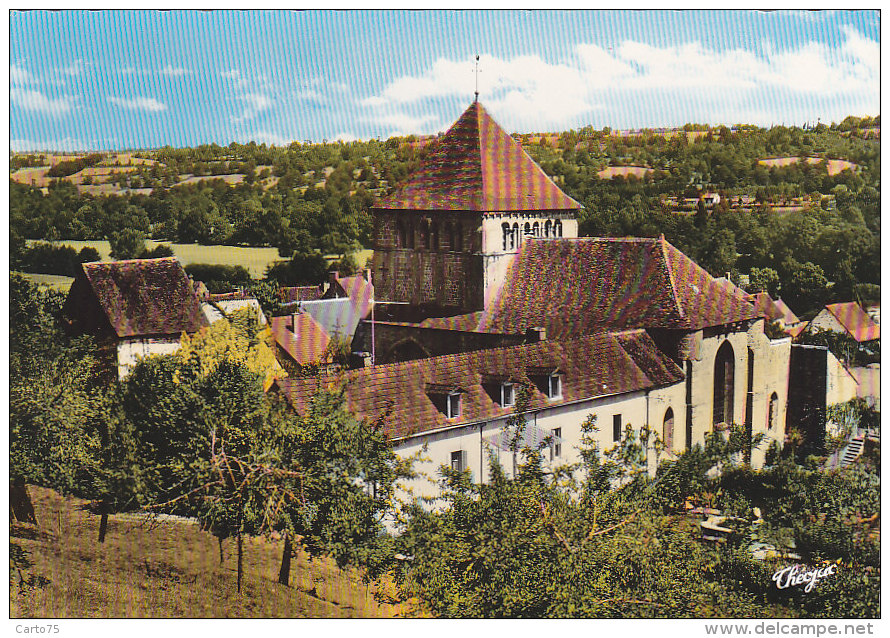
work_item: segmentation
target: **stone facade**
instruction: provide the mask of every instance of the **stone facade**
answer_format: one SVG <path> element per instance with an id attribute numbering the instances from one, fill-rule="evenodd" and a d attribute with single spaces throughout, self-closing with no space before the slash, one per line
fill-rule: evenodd
<path id="1" fill-rule="evenodd" d="M 375 288 L 378 301 L 429 305 L 442 308 L 443 312 L 483 310 L 500 288 L 511 259 L 517 252 L 524 238 L 528 236 L 573 238 L 578 236 L 578 223 L 572 211 L 473 212 L 469 211 L 413 211 L 374 209 L 374 264 Z"/>

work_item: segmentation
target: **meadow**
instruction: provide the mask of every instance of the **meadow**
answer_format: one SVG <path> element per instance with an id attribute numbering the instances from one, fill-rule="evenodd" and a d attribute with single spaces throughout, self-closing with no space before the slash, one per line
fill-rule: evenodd
<path id="1" fill-rule="evenodd" d="M 10 569 L 10 618 L 263 618 L 359 618 L 402 617 L 409 614 L 408 606 L 395 600 L 392 584 L 364 584 L 356 570 L 339 570 L 331 560 L 311 560 L 301 552 L 292 564 L 291 584 L 285 587 L 277 582 L 283 542 L 277 539 L 249 538 L 244 541 L 244 580 L 241 594 L 236 591 L 235 540 L 223 540 L 223 562 L 220 558 L 217 540 L 188 519 L 151 520 L 141 515 L 111 515 L 106 540 L 101 544 L 97 542 L 98 517 L 84 510 L 85 501 L 62 497 L 51 490 L 30 487 L 38 525 L 10 523 L 10 544 L 24 550 L 31 565 L 22 569 Z M 21 584 L 30 578 L 34 585 Z"/>

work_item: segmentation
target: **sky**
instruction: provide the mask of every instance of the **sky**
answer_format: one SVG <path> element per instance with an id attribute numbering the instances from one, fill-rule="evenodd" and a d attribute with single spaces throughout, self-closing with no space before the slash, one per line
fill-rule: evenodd
<path id="1" fill-rule="evenodd" d="M 281 145 L 295 141 L 349 140 L 444 132 L 472 101 L 477 80 L 481 103 L 510 132 L 560 131 L 587 126 L 616 129 L 674 126 L 686 123 L 774 125 L 841 121 L 844 117 L 880 114 L 879 11 L 414 11 L 69 11 L 10 12 L 9 49 L 10 146 L 14 150 L 106 150 L 255 142 Z M 477 76 L 474 55 L 480 56 Z"/>

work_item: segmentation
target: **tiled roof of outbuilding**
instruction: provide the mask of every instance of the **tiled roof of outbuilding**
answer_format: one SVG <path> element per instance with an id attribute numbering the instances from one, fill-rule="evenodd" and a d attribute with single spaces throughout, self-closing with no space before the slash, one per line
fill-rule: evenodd
<path id="1" fill-rule="evenodd" d="M 387 434 L 394 439 L 454 425 L 498 418 L 510 413 L 512 408 L 500 407 L 488 394 L 482 384 L 486 379 L 497 378 L 525 379 L 536 370 L 558 370 L 563 374 L 562 397 L 549 399 L 532 386 L 529 409 L 534 410 L 561 403 L 635 391 L 676 383 L 685 378 L 679 367 L 660 353 L 651 338 L 642 330 L 617 335 L 601 333 L 564 341 L 542 341 L 537 343 L 448 355 L 348 371 L 339 376 L 329 376 L 316 379 L 282 379 L 275 382 L 300 413 L 306 411 L 313 395 L 321 388 L 344 384 L 346 407 L 359 417 L 374 420 L 382 418 Z M 434 405 L 428 393 L 430 388 L 459 388 L 464 391 L 460 418 L 448 419 Z"/>
<path id="2" fill-rule="evenodd" d="M 663 239 L 621 238 L 539 239 L 527 238 L 508 271 L 503 288 L 479 325 L 479 329 L 490 332 L 521 333 L 530 327 L 541 326 L 547 328 L 549 338 L 560 338 L 607 329 L 654 328 L 698 329 L 756 318 L 759 314 L 747 300 L 745 293 L 731 284 L 721 284 L 685 255 Z"/>
<path id="3" fill-rule="evenodd" d="M 474 102 L 443 136 L 430 145 L 430 153 L 415 172 L 392 194 L 376 203 L 374 207 L 384 209 L 417 210 L 518 211 L 579 209 L 580 205 L 564 193 L 525 152 L 519 144 L 497 124 L 480 103 Z"/>
<path id="4" fill-rule="evenodd" d="M 781 320 L 788 326 L 799 324 L 800 320 L 781 299 L 773 300 L 767 291 L 749 295 L 748 299 L 758 311 L 771 321 Z"/>
<path id="5" fill-rule="evenodd" d="M 872 320 L 859 304 L 851 302 L 826 305 L 827 309 L 857 342 L 862 342 L 880 339 L 880 327 L 876 324 Z"/>
<path id="6" fill-rule="evenodd" d="M 271 318 L 271 333 L 277 344 L 296 362 L 301 365 L 324 362 L 328 353 L 328 349 L 331 339 L 320 324 L 310 314 L 300 312 L 299 313 Z"/>
<path id="7" fill-rule="evenodd" d="M 198 299 L 186 274 L 176 257 L 153 259 L 139 259 L 110 262 L 93 262 L 83 264 L 83 271 L 111 325 L 118 337 L 178 334 L 184 332 L 196 332 L 202 327 L 209 325 L 203 313 Z"/>

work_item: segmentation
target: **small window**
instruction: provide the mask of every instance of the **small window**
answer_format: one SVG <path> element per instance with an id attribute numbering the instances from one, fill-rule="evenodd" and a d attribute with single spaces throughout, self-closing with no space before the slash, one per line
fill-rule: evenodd
<path id="1" fill-rule="evenodd" d="M 463 450 L 451 452 L 450 461 L 451 469 L 455 471 L 462 472 L 468 469 L 467 452 Z"/>
<path id="2" fill-rule="evenodd" d="M 561 457 L 562 453 L 562 449 L 561 428 L 555 428 L 551 430 L 550 457 L 551 461 Z"/>
<path id="3" fill-rule="evenodd" d="M 462 238 L 461 225 L 459 224 L 455 224 L 453 232 L 452 250 L 457 251 L 462 251 Z"/>
<path id="4" fill-rule="evenodd" d="M 554 223 L 554 236 L 557 237 L 562 237 L 562 225 L 560 220 L 556 220 Z"/>
<path id="5" fill-rule="evenodd" d="M 548 377 L 548 385 L 549 391 L 547 394 L 548 398 L 562 398 L 562 376 L 558 374 L 553 374 Z"/>
<path id="6" fill-rule="evenodd" d="M 622 418 L 620 414 L 615 414 L 617 415 L 613 415 L 613 441 L 618 443 L 621 439 L 622 433 Z"/>
<path id="7" fill-rule="evenodd" d="M 501 386 L 501 399 L 500 403 L 501 407 L 512 407 L 515 403 L 515 388 L 513 383 L 503 383 Z"/>
<path id="8" fill-rule="evenodd" d="M 449 418 L 458 418 L 461 414 L 461 393 L 453 393 L 448 395 L 447 400 L 447 411 L 446 416 Z"/>
<path id="9" fill-rule="evenodd" d="M 561 372 L 555 371 L 543 371 L 532 368 L 527 371 L 529 377 L 540 392 L 550 399 L 557 399 L 562 398 L 563 384 L 563 376 Z"/>
<path id="10" fill-rule="evenodd" d="M 438 225 L 436 223 L 432 223 L 430 231 L 431 239 L 431 246 L 433 250 L 439 250 L 440 246 L 439 231 Z"/>
<path id="11" fill-rule="evenodd" d="M 778 422 L 778 411 L 779 403 L 778 396 L 774 391 L 770 398 L 768 408 L 768 422 L 767 427 L 770 431 L 775 427 Z"/>

